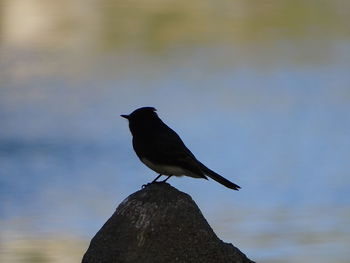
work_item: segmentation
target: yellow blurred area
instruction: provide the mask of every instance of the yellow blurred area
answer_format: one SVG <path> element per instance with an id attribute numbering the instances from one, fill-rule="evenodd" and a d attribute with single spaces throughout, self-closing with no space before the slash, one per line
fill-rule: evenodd
<path id="1" fill-rule="evenodd" d="M 88 244 L 84 241 L 78 240 L 74 238 L 68 237 L 67 238 L 59 237 L 46 238 L 42 237 L 41 238 L 35 237 L 37 238 L 24 238 L 6 242 L 1 244 L 0 252 L 0 261 L 9 263 L 14 262 L 20 263 L 24 262 L 29 263 L 40 263 L 44 262 L 59 263 L 65 262 L 66 263 L 80 262 Z"/>
<path id="2" fill-rule="evenodd" d="M 236 45 L 259 44 L 284 38 L 297 40 L 299 38 L 349 37 L 350 29 L 349 14 L 350 2 L 338 0 L 334 1 L 327 0 L 315 1 L 311 0 L 303 1 L 299 0 L 295 1 L 286 0 L 276 1 L 241 0 L 237 1 L 220 0 L 216 1 L 181 1 L 169 0 L 165 1 L 155 0 L 118 1 L 108 0 L 97 1 L 67 0 L 60 1 L 46 0 L 2 0 L 1 38 L 3 44 L 29 47 L 72 48 L 86 48 L 98 51 L 112 49 L 116 49 L 121 46 L 141 47 L 152 50 L 165 49 L 183 44 L 201 44 L 226 41 Z"/>

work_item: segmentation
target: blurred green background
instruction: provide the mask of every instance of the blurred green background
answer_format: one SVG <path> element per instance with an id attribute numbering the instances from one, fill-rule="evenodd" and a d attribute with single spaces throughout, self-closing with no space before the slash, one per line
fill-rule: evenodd
<path id="1" fill-rule="evenodd" d="M 269 1 L 203 1 L 137 0 L 133 1 L 31 0 L 0 0 L 0 262 L 79 262 L 91 239 L 123 199 L 154 178 L 155 174 L 140 163 L 133 151 L 126 121 L 118 117 L 142 106 L 154 106 L 163 120 L 178 132 L 186 144 L 204 164 L 243 187 L 240 192 L 233 192 L 213 182 L 188 178 L 176 178 L 169 180 L 172 185 L 192 196 L 220 238 L 232 243 L 257 262 L 348 262 L 350 254 L 350 175 L 350 71 L 350 2 L 341 0 Z"/>

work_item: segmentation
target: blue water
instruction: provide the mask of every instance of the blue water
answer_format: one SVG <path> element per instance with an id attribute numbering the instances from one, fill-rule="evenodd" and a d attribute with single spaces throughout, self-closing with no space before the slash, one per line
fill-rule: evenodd
<path id="1" fill-rule="evenodd" d="M 131 140 L 126 121 L 118 116 L 130 112 L 141 105 L 157 107 L 159 116 L 182 137 L 185 143 L 203 163 L 241 186 L 241 191 L 233 192 L 214 182 L 190 178 L 172 178 L 169 183 L 193 197 L 220 238 L 237 246 L 251 258 L 261 262 L 336 262 L 347 262 L 349 254 L 350 194 L 350 80 L 348 60 L 340 55 L 335 62 L 311 66 L 282 63 L 279 67 L 244 64 L 239 67 L 235 64 L 217 65 L 213 58 L 225 56 L 226 49 L 204 49 L 184 55 L 174 54 L 156 59 L 139 54 L 117 55 L 99 59 L 94 67 L 89 69 L 87 74 L 65 72 L 55 75 L 48 73 L 31 76 L 20 74 L 2 80 L 0 95 L 0 226 L 9 238 L 13 235 L 52 235 L 65 233 L 88 240 L 95 234 L 123 199 L 154 178 L 156 174 L 141 164 L 132 150 Z"/>

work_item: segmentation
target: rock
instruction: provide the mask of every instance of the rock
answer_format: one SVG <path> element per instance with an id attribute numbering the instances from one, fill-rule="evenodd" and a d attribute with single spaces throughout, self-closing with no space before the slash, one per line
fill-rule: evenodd
<path id="1" fill-rule="evenodd" d="M 101 262 L 106 263 L 129 262 L 156 263 L 164 262 L 168 263 L 177 262 L 226 263 L 231 262 L 238 263 L 253 263 L 238 249 L 231 244 L 225 243 L 217 237 L 190 196 L 178 190 L 166 183 L 154 183 L 131 195 L 120 204 L 113 215 L 98 232 L 92 240 L 88 249 L 83 258 L 82 263 L 94 263 Z"/>

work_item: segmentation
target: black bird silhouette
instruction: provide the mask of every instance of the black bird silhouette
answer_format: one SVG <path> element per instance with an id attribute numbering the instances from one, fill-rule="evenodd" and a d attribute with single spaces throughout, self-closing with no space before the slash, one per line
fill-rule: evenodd
<path id="1" fill-rule="evenodd" d="M 186 146 L 176 132 L 166 125 L 158 116 L 154 107 L 142 107 L 134 111 L 129 115 L 120 115 L 129 120 L 129 127 L 133 137 L 132 141 L 134 150 L 141 161 L 147 166 L 160 175 L 151 182 L 155 182 L 163 175 L 169 176 L 163 182 L 167 180 L 172 176 L 188 176 L 196 178 L 202 178 L 207 179 L 206 175 L 221 184 L 231 189 L 238 190 L 240 187 L 218 174 L 208 168 L 198 160 Z"/>

